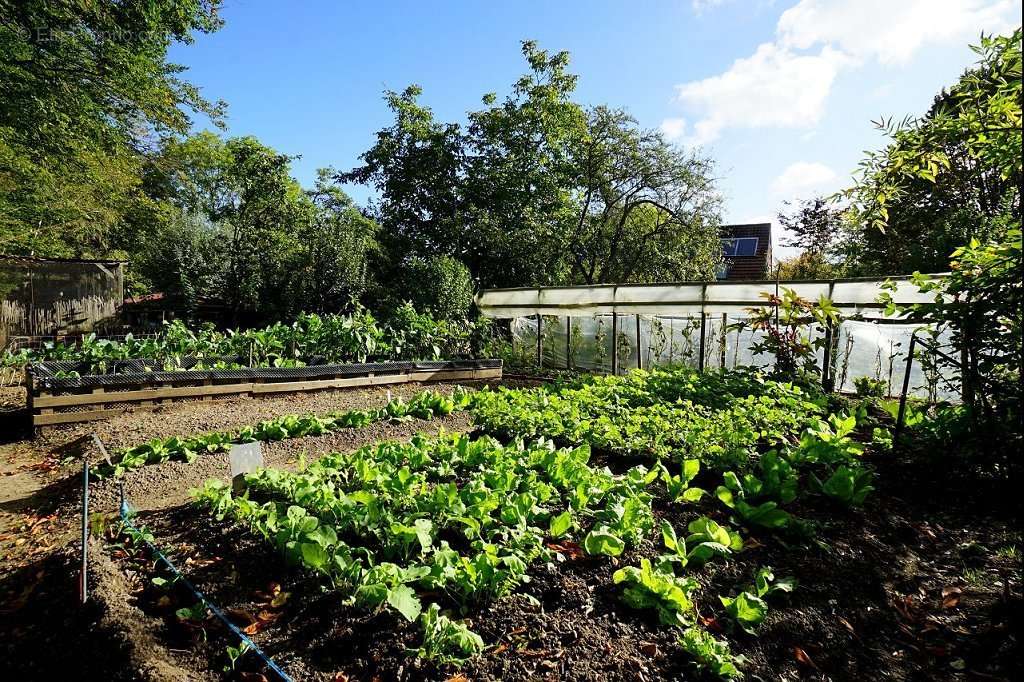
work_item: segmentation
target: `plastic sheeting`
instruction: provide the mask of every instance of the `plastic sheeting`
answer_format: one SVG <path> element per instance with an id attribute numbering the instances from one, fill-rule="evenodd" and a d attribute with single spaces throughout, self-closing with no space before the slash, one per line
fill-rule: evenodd
<path id="1" fill-rule="evenodd" d="M 514 318 L 540 314 L 557 316 L 586 317 L 611 313 L 668 316 L 683 316 L 704 313 L 741 315 L 746 308 L 763 306 L 764 295 L 777 293 L 784 288 L 792 289 L 803 298 L 816 301 L 821 295 L 828 296 L 845 314 L 858 314 L 865 317 L 882 317 L 883 311 L 877 300 L 886 281 L 894 288 L 889 292 L 895 302 L 901 304 L 931 302 L 933 294 L 921 294 L 916 286 L 906 278 L 857 280 L 754 282 L 747 281 L 642 285 L 606 285 L 485 290 L 477 296 L 476 304 L 485 316 L 497 318 Z"/>
<path id="2" fill-rule="evenodd" d="M 736 325 L 744 316 L 723 314 L 707 315 L 705 319 L 703 360 L 701 364 L 701 316 L 661 316 L 626 314 L 598 314 L 587 317 L 571 316 L 544 316 L 540 348 L 545 368 L 574 368 L 607 373 L 612 371 L 612 353 L 618 353 L 617 369 L 620 373 L 639 367 L 647 368 L 681 366 L 713 368 L 768 367 L 773 361 L 773 356 L 754 352 L 753 348 L 765 333 Z M 839 328 L 835 343 L 833 374 L 837 391 L 851 393 L 855 391 L 855 380 L 864 376 L 886 381 L 890 396 L 900 394 L 906 365 L 906 354 L 912 334 L 920 325 L 846 320 Z M 956 376 L 938 374 L 929 351 L 918 345 L 911 373 L 910 394 L 933 400 L 956 400 L 960 383 Z M 537 316 L 513 318 L 511 325 L 516 365 L 537 365 Z M 819 338 L 825 331 L 815 327 L 811 338 Z M 611 343 L 614 329 L 619 343 Z M 942 346 L 947 340 L 940 337 L 937 342 Z M 820 371 L 822 357 L 817 362 Z"/>

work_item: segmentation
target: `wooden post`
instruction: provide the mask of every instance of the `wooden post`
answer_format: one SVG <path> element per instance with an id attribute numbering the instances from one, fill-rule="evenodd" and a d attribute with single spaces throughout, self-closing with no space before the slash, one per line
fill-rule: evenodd
<path id="1" fill-rule="evenodd" d="M 911 335 L 906 361 L 906 368 L 900 398 L 897 420 L 894 432 L 894 444 L 899 440 L 904 424 L 907 399 L 908 395 L 910 378 L 916 342 L 916 332 Z"/>
<path id="2" fill-rule="evenodd" d="M 643 369 L 641 342 L 641 322 L 640 315 L 636 313 L 636 337 L 637 359 L 637 369 Z"/>
<path id="3" fill-rule="evenodd" d="M 611 373 L 614 375 L 618 373 L 618 363 L 617 350 L 618 346 L 617 342 L 618 328 L 618 317 L 616 312 L 612 312 L 612 343 L 611 364 L 612 362 Z"/>

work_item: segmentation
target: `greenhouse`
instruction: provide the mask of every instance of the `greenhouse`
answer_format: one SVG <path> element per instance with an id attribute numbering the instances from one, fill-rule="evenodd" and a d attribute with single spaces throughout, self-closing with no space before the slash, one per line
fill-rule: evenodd
<path id="1" fill-rule="evenodd" d="M 699 369 L 710 368 L 765 367 L 773 361 L 771 355 L 751 350 L 766 333 L 744 324 L 752 310 L 764 307 L 768 297 L 789 289 L 805 300 L 815 301 L 824 295 L 840 312 L 842 319 L 834 331 L 813 325 L 809 335 L 827 342 L 818 367 L 838 391 L 853 393 L 855 379 L 866 376 L 886 382 L 890 394 L 898 394 L 912 334 L 930 328 L 899 314 L 888 314 L 878 298 L 885 290 L 898 306 L 932 301 L 906 278 L 811 281 L 724 282 L 499 289 L 482 291 L 475 302 L 485 316 L 510 319 L 516 356 L 523 363 L 546 367 L 623 373 L 631 369 L 685 365 Z M 935 400 L 957 398 L 957 378 L 947 370 L 942 374 L 929 359 L 931 352 L 923 345 L 916 349 L 917 362 L 911 366 L 910 393 Z M 947 346 L 947 335 L 939 335 L 936 346 Z M 832 362 L 823 362 L 829 353 Z"/>

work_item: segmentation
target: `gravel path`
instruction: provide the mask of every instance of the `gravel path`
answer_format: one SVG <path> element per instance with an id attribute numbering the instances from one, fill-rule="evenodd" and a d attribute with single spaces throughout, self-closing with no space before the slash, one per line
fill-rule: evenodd
<path id="1" fill-rule="evenodd" d="M 453 392 L 456 384 L 442 384 L 422 385 L 413 383 L 379 387 L 294 394 L 271 398 L 251 398 L 173 403 L 150 411 L 129 411 L 105 421 L 51 427 L 40 431 L 34 443 L 36 448 L 49 450 L 94 431 L 110 451 L 133 446 L 154 438 L 178 435 L 187 436 L 208 432 L 234 429 L 286 414 L 318 414 L 360 408 L 373 408 L 385 405 L 389 396 L 408 398 L 426 388 L 446 394 Z M 480 385 L 467 382 L 467 386 Z"/>
<path id="2" fill-rule="evenodd" d="M 134 508 L 145 511 L 162 509 L 184 503 L 190 499 L 189 489 L 200 487 L 207 479 L 218 477 L 227 480 L 230 475 L 227 453 L 202 455 L 192 462 L 170 461 L 155 465 L 148 465 L 129 472 L 119 478 L 102 481 L 91 487 L 92 507 L 98 511 L 116 511 L 119 504 L 119 492 L 122 482 L 127 497 Z M 303 453 L 308 462 L 327 452 L 353 450 L 365 445 L 385 440 L 407 440 L 417 433 L 461 432 L 471 428 L 471 419 L 468 413 L 460 412 L 441 418 L 429 420 L 413 420 L 395 423 L 379 422 L 360 428 L 339 430 L 320 436 L 310 436 L 263 443 L 264 462 L 267 467 L 295 469 Z"/>

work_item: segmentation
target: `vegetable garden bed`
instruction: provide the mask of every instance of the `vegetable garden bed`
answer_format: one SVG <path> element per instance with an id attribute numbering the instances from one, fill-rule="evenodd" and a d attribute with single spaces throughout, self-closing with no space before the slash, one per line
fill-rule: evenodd
<path id="1" fill-rule="evenodd" d="M 482 359 L 426 362 L 396 362 L 349 364 L 311 364 L 300 367 L 223 369 L 196 369 L 164 372 L 151 361 L 126 361 L 107 374 L 78 374 L 76 363 L 58 362 L 35 363 L 28 370 L 28 405 L 34 426 L 79 422 L 107 418 L 129 407 L 136 409 L 151 409 L 158 405 L 183 400 L 207 400 L 244 395 L 262 395 L 412 382 L 461 381 L 501 379 L 501 360 Z"/>
<path id="2" fill-rule="evenodd" d="M 248 491 L 241 497 L 214 479 L 198 494 L 199 504 L 141 514 L 136 521 L 193 571 L 189 576 L 286 670 L 299 679 L 337 679 L 337 675 L 391 679 L 442 679 L 462 673 L 471 679 L 657 679 L 699 674 L 713 676 L 802 674 L 818 668 L 871 677 L 878 660 L 840 645 L 794 655 L 792 648 L 826 633 L 837 642 L 897 636 L 896 630 L 850 616 L 845 626 L 830 615 L 878 597 L 861 572 L 878 557 L 860 526 L 884 523 L 861 509 L 874 487 L 871 460 L 888 452 L 888 416 L 869 403 L 848 404 L 744 373 L 704 374 L 681 371 L 579 380 L 553 388 L 485 391 L 466 396 L 480 433 L 364 446 L 353 453 L 328 454 L 298 472 L 270 469 L 247 476 Z M 223 668 L 268 676 L 255 657 L 235 659 L 224 651 L 231 641 L 208 617 L 204 605 L 186 603 L 130 539 L 121 536 L 116 553 L 140 582 L 139 604 L 171 649 L 189 648 L 197 673 Z"/>

